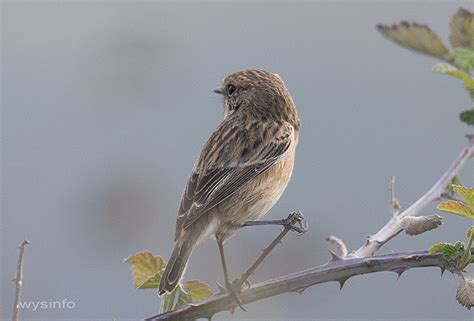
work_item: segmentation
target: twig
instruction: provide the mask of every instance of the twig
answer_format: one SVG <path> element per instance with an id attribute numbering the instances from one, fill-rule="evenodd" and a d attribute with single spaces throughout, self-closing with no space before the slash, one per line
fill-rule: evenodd
<path id="1" fill-rule="evenodd" d="M 458 174 L 468 160 L 474 156 L 474 139 L 468 135 L 469 145 L 463 150 L 437 182 L 432 186 L 430 190 L 409 207 L 398 215 L 393 217 L 375 234 L 369 237 L 365 243 L 360 248 L 350 255 L 356 257 L 364 257 L 372 255 L 386 243 L 401 232 L 403 230 L 401 226 L 401 219 L 406 216 L 415 216 L 419 214 L 430 204 L 441 196 L 444 190 L 454 176 Z"/>
<path id="2" fill-rule="evenodd" d="M 344 241 L 341 239 L 333 235 L 331 235 L 327 237 L 326 240 L 337 247 L 340 252 L 342 257 L 346 257 L 348 254 L 348 249 Z"/>
<path id="3" fill-rule="evenodd" d="M 12 281 L 14 281 L 16 285 L 16 289 L 15 293 L 13 311 L 12 317 L 12 321 L 18 321 L 19 319 L 19 303 L 21 291 L 23 280 L 23 259 L 25 247 L 27 244 L 31 244 L 26 240 L 24 240 L 19 247 L 20 250 L 18 259 L 16 276 L 15 277 Z"/>
<path id="4" fill-rule="evenodd" d="M 254 273 L 257 268 L 273 249 L 276 245 L 280 243 L 281 241 L 290 230 L 290 226 L 285 226 L 275 239 L 266 247 L 249 268 L 235 281 L 235 285 L 237 289 L 241 289 L 242 285 L 247 282 L 249 277 Z"/>
<path id="5" fill-rule="evenodd" d="M 391 176 L 390 178 L 389 191 L 390 211 L 393 217 L 399 214 L 399 205 L 398 201 L 395 196 L 395 176 Z"/>
<path id="6" fill-rule="evenodd" d="M 360 258 L 350 258 L 332 261 L 327 264 L 276 278 L 254 285 L 241 293 L 240 298 L 243 304 L 246 304 L 287 292 L 294 292 L 301 293 L 310 286 L 331 281 L 343 283 L 352 276 L 385 271 L 391 271 L 401 275 L 406 269 L 428 267 L 438 267 L 443 270 L 453 268 L 443 258 L 441 254 L 429 254 L 425 251 L 413 252 L 398 253 Z M 236 303 L 229 295 L 219 294 L 194 304 L 188 305 L 166 313 L 148 318 L 146 321 L 177 320 L 191 320 L 199 318 L 211 318 L 215 313 L 235 308 Z M 474 253 L 474 248 L 470 251 Z"/>

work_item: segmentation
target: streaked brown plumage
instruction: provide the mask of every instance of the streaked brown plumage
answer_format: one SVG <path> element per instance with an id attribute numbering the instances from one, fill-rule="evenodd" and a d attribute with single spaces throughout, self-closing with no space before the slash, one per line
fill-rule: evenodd
<path id="1" fill-rule="evenodd" d="M 172 291 L 177 285 L 183 274 L 187 262 L 194 247 L 208 237 L 214 237 L 220 246 L 248 221 L 260 219 L 278 201 L 289 181 L 292 173 L 300 123 L 293 101 L 282 79 L 278 75 L 262 70 L 243 70 L 225 77 L 223 86 L 215 90 L 224 96 L 224 119 L 205 144 L 194 166 L 183 195 L 178 214 L 175 236 L 175 246 L 162 277 L 159 289 L 160 294 Z"/>

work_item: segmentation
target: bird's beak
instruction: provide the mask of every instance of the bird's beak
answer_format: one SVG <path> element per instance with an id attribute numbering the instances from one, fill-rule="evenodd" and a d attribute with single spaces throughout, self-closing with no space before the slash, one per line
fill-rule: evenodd
<path id="1" fill-rule="evenodd" d="M 224 88 L 221 86 L 214 88 L 213 91 L 218 94 L 221 94 L 221 96 L 224 92 Z"/>

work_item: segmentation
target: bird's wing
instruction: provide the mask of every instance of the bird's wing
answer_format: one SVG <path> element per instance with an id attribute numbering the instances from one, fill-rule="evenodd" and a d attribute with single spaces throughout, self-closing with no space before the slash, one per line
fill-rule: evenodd
<path id="1" fill-rule="evenodd" d="M 224 125 L 217 128 L 204 147 L 194 167 L 183 194 L 178 214 L 175 239 L 179 237 L 183 229 L 187 229 L 197 220 L 211 209 L 226 199 L 247 182 L 268 170 L 281 158 L 290 147 L 293 140 L 294 130 L 292 126 L 287 123 L 280 124 L 274 123 L 272 125 L 255 123 L 245 128 L 229 127 L 227 131 Z"/>

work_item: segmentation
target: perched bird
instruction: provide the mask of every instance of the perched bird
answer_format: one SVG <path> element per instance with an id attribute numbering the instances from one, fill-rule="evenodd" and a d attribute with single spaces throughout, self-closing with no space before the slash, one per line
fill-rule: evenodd
<path id="1" fill-rule="evenodd" d="M 218 244 L 226 285 L 230 285 L 226 269 L 223 243 L 237 232 L 248 221 L 259 220 L 278 201 L 286 187 L 292 174 L 300 124 L 295 105 L 286 86 L 279 75 L 263 70 L 245 70 L 231 74 L 224 79 L 223 85 L 213 90 L 224 97 L 224 119 L 207 141 L 195 163 L 183 194 L 177 218 L 174 249 L 162 276 L 159 288 L 160 295 L 174 290 L 182 276 L 189 258 L 195 246 L 210 237 L 215 238 Z"/>

